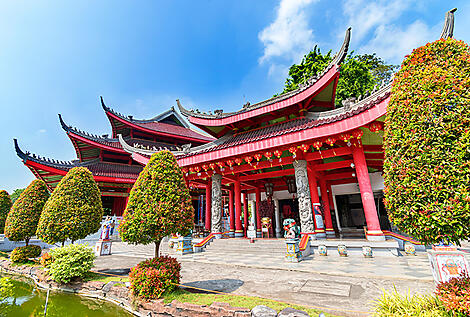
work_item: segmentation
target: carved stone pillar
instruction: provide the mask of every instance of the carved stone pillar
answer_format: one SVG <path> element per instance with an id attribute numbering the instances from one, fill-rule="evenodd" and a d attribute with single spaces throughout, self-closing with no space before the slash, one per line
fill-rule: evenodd
<path id="1" fill-rule="evenodd" d="M 217 238 L 220 238 L 222 231 L 222 192 L 221 185 L 222 175 L 218 174 L 212 174 L 212 193 L 211 198 L 212 202 L 211 215 L 211 232 L 215 234 Z"/>
<path id="2" fill-rule="evenodd" d="M 278 199 L 274 199 L 275 209 L 275 225 L 276 223 L 275 233 L 277 238 L 281 238 L 282 237 L 282 233 L 280 219 L 280 208 L 279 201 Z"/>
<path id="3" fill-rule="evenodd" d="M 307 174 L 307 161 L 303 160 L 297 160 L 299 161 L 294 161 L 293 165 L 295 170 L 295 175 L 297 190 L 297 194 L 299 206 L 299 211 L 301 226 L 301 233 L 304 234 L 315 235 L 315 231 L 312 208 L 310 192 Z"/>

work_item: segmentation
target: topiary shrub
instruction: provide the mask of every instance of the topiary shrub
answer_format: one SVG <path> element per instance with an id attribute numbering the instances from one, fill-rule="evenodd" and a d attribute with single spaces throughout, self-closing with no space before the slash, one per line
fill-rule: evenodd
<path id="1" fill-rule="evenodd" d="M 168 256 L 162 256 L 141 262 L 135 267 L 131 268 L 131 271 L 129 277 L 131 285 L 130 289 L 133 295 L 140 298 L 151 299 L 159 298 L 165 292 L 169 292 L 173 291 L 177 288 L 180 281 L 180 273 L 181 267 L 176 259 Z"/>
<path id="2" fill-rule="evenodd" d="M 437 288 L 436 293 L 437 296 L 444 305 L 447 310 L 454 312 L 458 316 L 470 316 L 470 279 L 469 275 L 463 275 L 458 278 L 451 278 L 448 282 L 440 283 Z"/>
<path id="3" fill-rule="evenodd" d="M 4 233 L 5 226 L 5 222 L 8 214 L 11 208 L 12 204 L 9 194 L 4 190 L 0 190 L 0 233 Z"/>
<path id="4" fill-rule="evenodd" d="M 186 236 L 193 227 L 194 210 L 192 204 L 190 195 L 181 170 L 171 152 L 167 151 L 162 151 L 152 155 L 148 163 L 140 174 L 130 193 L 129 200 L 121 223 L 118 229 L 122 240 L 134 244 L 148 244 L 154 242 L 156 246 L 155 256 L 157 258 L 160 241 L 166 236 L 176 232 Z"/>
<path id="5" fill-rule="evenodd" d="M 93 266 L 93 262 L 95 258 L 93 250 L 85 245 L 79 244 L 72 244 L 58 248 L 52 249 L 50 252 L 50 256 L 52 257 L 52 261 L 49 266 L 49 273 L 54 281 L 61 283 L 67 283 L 76 278 L 80 278 L 85 276 Z"/>
<path id="6" fill-rule="evenodd" d="M 37 245 L 25 245 L 27 246 L 18 247 L 13 250 L 10 255 L 10 260 L 13 262 L 18 263 L 22 263 L 26 262 L 31 258 L 35 258 L 40 256 L 42 251 L 41 247 Z"/>
<path id="7" fill-rule="evenodd" d="M 384 143 L 385 161 L 384 159 L 385 204 L 391 221 L 401 230 L 413 236 L 425 244 L 433 244 L 441 242 L 459 244 L 459 240 L 470 237 L 470 149 L 470 113 L 468 109 L 470 102 L 470 55 L 469 46 L 463 42 L 452 39 L 441 39 L 414 50 L 403 62 L 401 68 L 394 78 L 390 102 L 388 106 L 385 125 Z"/>
<path id="8" fill-rule="evenodd" d="M 49 191 L 44 181 L 36 179 L 32 181 L 30 185 L 21 193 L 20 197 L 16 200 L 8 214 L 5 224 L 5 236 L 12 241 L 20 241 L 24 240 L 27 246 L 31 237 L 35 234 L 40 216 L 43 209 L 44 205 L 49 197 Z"/>
<path id="9" fill-rule="evenodd" d="M 49 244 L 60 242 L 64 243 L 67 239 L 74 241 L 85 238 L 88 235 L 98 231 L 103 214 L 102 204 L 100 191 L 90 171 L 83 167 L 76 167 L 71 169 L 59 183 L 44 207 L 44 210 L 39 221 L 37 232 L 38 237 Z"/>

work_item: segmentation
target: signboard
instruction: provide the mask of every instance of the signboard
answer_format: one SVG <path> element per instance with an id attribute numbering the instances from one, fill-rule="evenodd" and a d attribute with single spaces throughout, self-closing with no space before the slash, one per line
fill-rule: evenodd
<path id="1" fill-rule="evenodd" d="M 247 237 L 251 239 L 252 238 L 256 238 L 256 230 L 248 230 L 247 233 Z"/>
<path id="2" fill-rule="evenodd" d="M 464 253 L 460 251 L 428 251 L 428 255 L 430 262 L 433 275 L 436 282 L 445 282 L 449 281 L 452 277 L 459 277 L 461 273 L 465 272 L 469 272 L 469 266 L 466 260 Z"/>

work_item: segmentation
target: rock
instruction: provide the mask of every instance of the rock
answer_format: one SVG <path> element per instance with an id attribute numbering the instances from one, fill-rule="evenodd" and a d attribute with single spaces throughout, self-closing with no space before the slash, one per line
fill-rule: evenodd
<path id="1" fill-rule="evenodd" d="M 310 315 L 304 311 L 299 310 L 291 308 L 292 307 L 288 307 L 279 312 L 278 317 L 307 317 Z"/>
<path id="2" fill-rule="evenodd" d="M 269 307 L 262 305 L 258 305 L 251 310 L 251 316 L 254 317 L 275 317 L 277 316 L 277 312 L 273 309 Z"/>

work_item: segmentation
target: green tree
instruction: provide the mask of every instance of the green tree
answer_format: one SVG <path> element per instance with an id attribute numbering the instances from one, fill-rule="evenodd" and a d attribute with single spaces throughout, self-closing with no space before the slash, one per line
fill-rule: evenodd
<path id="1" fill-rule="evenodd" d="M 403 62 L 401 68 L 395 77 L 385 123 L 384 145 L 385 157 L 384 163 L 385 201 L 391 221 L 403 231 L 428 244 L 442 242 L 459 244 L 460 239 L 467 239 L 470 235 L 470 112 L 468 108 L 470 100 L 470 47 L 463 42 L 452 39 L 442 39 L 416 49 Z"/>
<path id="2" fill-rule="evenodd" d="M 16 200 L 8 214 L 5 224 L 5 236 L 14 241 L 20 241 L 25 240 L 27 246 L 31 237 L 35 234 L 40 216 L 43 209 L 44 205 L 49 197 L 49 191 L 44 181 L 36 179 L 32 181 L 30 185 L 21 193 L 20 197 Z"/>
<path id="3" fill-rule="evenodd" d="M 397 67 L 393 65 L 384 64 L 386 63 L 374 54 L 354 55 L 352 51 L 341 65 L 340 74 L 336 91 L 336 98 L 335 103 L 337 107 L 342 106 L 342 101 L 350 97 L 358 97 L 373 89 L 375 85 L 379 85 L 384 81 L 388 81 Z M 315 75 L 319 75 L 332 60 L 331 51 L 326 54 L 322 54 L 319 48 L 316 45 L 313 50 L 303 57 L 302 61 L 298 64 L 292 65 L 289 69 L 289 75 L 286 80 L 284 89 L 282 94 L 296 89 L 309 78 Z"/>
<path id="4" fill-rule="evenodd" d="M 0 233 L 4 233 L 5 223 L 6 219 L 12 205 L 12 203 L 8 194 L 5 190 L 0 190 Z"/>
<path id="5" fill-rule="evenodd" d="M 166 236 L 173 233 L 188 234 L 193 226 L 194 209 L 191 202 L 191 198 L 180 168 L 171 152 L 167 151 L 162 151 L 152 155 L 148 163 L 140 174 L 130 193 L 129 201 L 119 228 L 119 232 L 122 240 L 134 244 L 144 244 L 155 243 L 155 257 L 158 257 L 160 241 Z"/>
<path id="6" fill-rule="evenodd" d="M 68 238 L 73 242 L 79 239 L 83 239 L 88 235 L 98 231 L 103 214 L 102 204 L 100 191 L 90 171 L 83 167 L 74 167 L 61 180 L 44 207 L 44 210 L 39 221 L 37 232 L 38 237 L 47 243 L 65 242 Z"/>
<path id="7" fill-rule="evenodd" d="M 18 199 L 21 194 L 25 189 L 26 188 L 23 188 L 19 189 L 15 189 L 11 195 L 10 196 L 11 202 L 13 203 Z"/>

